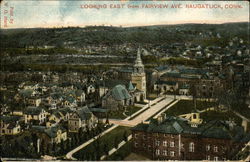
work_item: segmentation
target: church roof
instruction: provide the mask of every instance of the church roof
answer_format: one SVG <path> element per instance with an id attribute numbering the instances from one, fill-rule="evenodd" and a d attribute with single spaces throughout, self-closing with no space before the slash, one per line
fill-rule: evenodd
<path id="1" fill-rule="evenodd" d="M 111 95 L 114 99 L 120 101 L 118 100 L 123 100 L 131 98 L 131 96 L 128 91 L 124 85 L 119 85 L 121 84 L 117 85 L 108 92 L 104 97 L 105 98 L 106 98 Z"/>
<path id="2" fill-rule="evenodd" d="M 135 89 L 135 88 L 130 80 L 128 87 L 128 90 L 131 91 Z"/>

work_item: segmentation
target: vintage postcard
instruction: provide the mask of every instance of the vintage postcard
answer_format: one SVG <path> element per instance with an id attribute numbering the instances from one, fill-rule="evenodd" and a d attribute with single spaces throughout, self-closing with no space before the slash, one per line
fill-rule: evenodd
<path id="1" fill-rule="evenodd" d="M 0 161 L 143 161 L 250 161 L 250 33 L 249 14 L 249 1 L 212 1 L 144 0 L 1 0 L 0 29 L 0 130 Z"/>

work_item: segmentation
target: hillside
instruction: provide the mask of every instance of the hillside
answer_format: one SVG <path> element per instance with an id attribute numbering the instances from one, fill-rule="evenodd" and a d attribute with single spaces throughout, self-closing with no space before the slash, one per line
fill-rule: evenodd
<path id="1" fill-rule="evenodd" d="M 85 45 L 98 44 L 102 44 L 109 45 L 113 44 L 132 43 L 149 43 L 153 44 L 162 43 L 173 43 L 187 41 L 193 41 L 201 38 L 196 37 L 201 33 L 207 34 L 210 32 L 215 35 L 217 33 L 224 37 L 232 37 L 237 36 L 247 40 L 250 34 L 245 32 L 249 30 L 249 23 L 245 22 L 241 23 L 212 24 L 191 24 L 169 25 L 146 26 L 140 27 L 122 27 L 94 26 L 90 26 L 82 28 L 78 27 L 58 28 L 41 28 L 19 29 L 1 29 L 0 32 L 1 42 L 0 47 L 3 48 L 18 47 L 22 48 L 28 46 L 40 46 L 49 45 L 59 47 L 64 47 L 65 44 L 76 47 L 80 47 Z"/>

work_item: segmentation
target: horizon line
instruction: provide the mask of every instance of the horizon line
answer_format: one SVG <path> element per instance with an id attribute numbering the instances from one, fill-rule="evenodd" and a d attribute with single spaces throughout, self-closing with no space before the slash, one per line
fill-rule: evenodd
<path id="1" fill-rule="evenodd" d="M 129 26 L 123 25 L 115 25 L 109 24 L 109 25 L 104 24 L 100 25 L 95 24 L 91 25 L 87 25 L 79 26 L 80 25 L 72 26 L 62 26 L 44 27 L 23 27 L 17 28 L 0 28 L 0 30 L 4 30 L 21 29 L 41 29 L 64 28 L 78 28 L 95 27 L 110 27 L 125 28 L 142 27 L 159 26 L 166 26 L 183 25 L 193 24 L 214 25 L 228 24 L 233 23 L 250 23 L 249 21 L 228 21 L 230 22 L 212 23 L 204 23 L 192 22 L 180 23 L 158 24 L 154 24 L 136 25 L 127 25 Z"/>

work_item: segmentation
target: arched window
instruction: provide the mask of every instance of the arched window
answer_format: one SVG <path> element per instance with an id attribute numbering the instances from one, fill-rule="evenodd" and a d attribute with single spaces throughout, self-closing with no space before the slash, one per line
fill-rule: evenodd
<path id="1" fill-rule="evenodd" d="M 189 144 L 189 152 L 194 152 L 194 143 L 192 142 L 190 143 Z"/>

